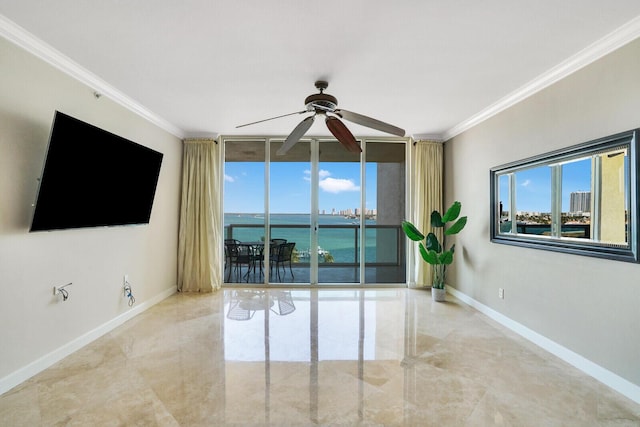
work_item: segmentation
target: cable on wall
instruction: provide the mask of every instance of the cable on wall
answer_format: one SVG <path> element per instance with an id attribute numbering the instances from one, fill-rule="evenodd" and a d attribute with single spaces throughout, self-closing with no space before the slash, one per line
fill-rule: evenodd
<path id="1" fill-rule="evenodd" d="M 63 301 L 67 300 L 69 296 L 69 292 L 65 289 L 64 288 L 68 286 L 74 284 L 71 282 L 65 285 L 57 287 L 55 285 L 53 288 L 53 295 L 56 296 L 59 294 L 63 296 Z"/>
<path id="2" fill-rule="evenodd" d="M 127 281 L 125 281 L 124 290 L 124 296 L 129 299 L 128 300 L 128 304 L 131 308 L 135 302 L 135 297 L 133 296 L 131 284 Z"/>

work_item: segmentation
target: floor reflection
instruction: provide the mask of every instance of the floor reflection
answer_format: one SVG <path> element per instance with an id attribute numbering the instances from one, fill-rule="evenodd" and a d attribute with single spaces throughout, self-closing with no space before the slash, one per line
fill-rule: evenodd
<path id="1" fill-rule="evenodd" d="M 177 293 L 0 397 L 0 419 L 3 425 L 20 426 L 47 425 L 154 425 L 166 426 L 285 425 L 359 425 L 480 426 L 503 425 L 531 426 L 548 425 L 640 425 L 640 407 L 450 297 L 448 303 L 432 303 L 429 291 L 401 289 L 349 290 L 233 289 L 206 295 Z"/>
<path id="2" fill-rule="evenodd" d="M 291 291 L 283 291 L 247 290 L 242 289 L 238 290 L 231 290 L 226 293 L 229 300 L 227 311 L 227 319 L 234 320 L 251 320 L 257 311 L 262 311 L 271 310 L 275 315 L 284 316 L 290 314 L 296 310 Z"/>
<path id="3" fill-rule="evenodd" d="M 399 368 L 405 352 L 403 328 L 405 299 L 403 290 L 337 290 L 333 291 L 227 290 L 225 294 L 225 307 L 226 317 L 224 326 L 225 376 L 235 378 L 243 375 L 243 387 L 239 389 L 234 385 L 226 389 L 226 401 L 243 402 L 253 408 L 253 422 L 278 423 L 295 421 L 301 423 L 359 422 L 365 420 L 365 397 L 375 395 L 375 390 L 388 381 L 384 374 L 386 363 Z M 295 311 L 283 312 L 274 308 L 283 300 L 285 307 L 295 306 Z M 264 414 L 257 413 L 256 408 L 264 408 Z M 394 377 L 401 369 L 397 372 L 389 371 Z M 246 389 L 253 391 L 247 395 Z"/>
<path id="4" fill-rule="evenodd" d="M 600 388 L 591 378 L 575 373 L 566 376 L 567 367 L 529 343 L 505 334 L 468 307 L 454 302 L 439 304 L 431 303 L 428 292 L 399 289 L 383 290 L 308 290 L 290 291 L 297 310 L 289 316 L 279 316 L 271 310 L 258 310 L 249 322 L 234 322 L 227 317 L 224 324 L 225 374 L 227 378 L 242 378 L 242 386 L 228 383 L 224 393 L 228 408 L 249 407 L 251 416 L 227 411 L 224 420 L 231 423 L 250 422 L 272 424 L 340 423 L 344 424 L 379 423 L 387 425 L 461 425 L 468 423 L 481 425 L 528 425 L 562 424 L 576 412 L 584 413 L 587 424 L 600 416 L 588 406 L 595 403 L 593 390 Z M 233 306 L 233 291 L 227 291 L 226 310 Z"/>

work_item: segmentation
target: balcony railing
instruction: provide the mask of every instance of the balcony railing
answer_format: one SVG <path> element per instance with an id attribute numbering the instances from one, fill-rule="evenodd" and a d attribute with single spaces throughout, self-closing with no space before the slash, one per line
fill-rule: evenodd
<path id="1" fill-rule="evenodd" d="M 283 238 L 290 242 L 296 242 L 295 262 L 301 265 L 309 264 L 310 257 L 316 255 L 321 266 L 353 266 L 359 264 L 360 252 L 360 226 L 356 224 L 336 225 L 319 225 L 318 238 L 318 246 L 315 250 L 310 247 L 310 226 L 297 224 L 270 224 L 270 235 L 272 239 Z M 365 235 L 365 264 L 372 266 L 399 266 L 404 264 L 404 243 L 400 225 L 366 225 L 364 229 Z M 265 240 L 265 226 L 261 224 L 230 224 L 225 227 L 225 238 L 248 242 Z"/>
<path id="2" fill-rule="evenodd" d="M 562 237 L 569 237 L 590 239 L 590 224 L 562 224 L 561 233 Z M 531 224 L 522 222 L 517 222 L 517 233 L 522 234 L 527 234 L 545 236 L 551 236 L 551 224 L 539 224 L 535 223 Z M 500 231 L 504 233 L 511 231 L 511 222 L 505 222 L 500 224 Z"/>

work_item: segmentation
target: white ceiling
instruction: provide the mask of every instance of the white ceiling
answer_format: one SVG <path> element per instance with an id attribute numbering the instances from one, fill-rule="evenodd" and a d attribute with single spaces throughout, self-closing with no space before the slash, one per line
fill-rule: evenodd
<path id="1" fill-rule="evenodd" d="M 304 97 L 315 92 L 314 81 L 322 78 L 329 81 L 328 93 L 338 97 L 340 107 L 383 120 L 406 129 L 407 135 L 448 137 L 640 35 L 640 0 L 468 0 L 339 0 L 310 1 L 300 0 L 55 0 L 0 0 L 0 33 L 93 86 L 98 91 L 138 111 L 178 136 L 288 134 L 303 117 L 296 115 L 240 129 L 236 125 L 304 109 Z M 356 136 L 380 135 L 374 131 L 347 124 Z M 308 134 L 328 135 L 322 122 L 317 120 Z"/>

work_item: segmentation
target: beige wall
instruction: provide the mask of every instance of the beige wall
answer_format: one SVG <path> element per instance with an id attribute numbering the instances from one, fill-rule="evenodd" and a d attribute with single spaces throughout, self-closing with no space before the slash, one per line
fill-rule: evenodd
<path id="1" fill-rule="evenodd" d="M 489 171 L 491 167 L 634 128 L 640 127 L 640 39 L 624 47 L 472 129 L 445 143 L 445 206 L 455 199 L 462 201 L 464 214 L 470 216 L 467 228 L 457 238 L 460 250 L 450 282 L 460 291 L 481 303 L 637 385 L 640 384 L 640 265 L 491 243 L 489 239 Z M 505 300 L 498 299 L 498 288 L 505 288 Z"/>
<path id="2" fill-rule="evenodd" d="M 95 99 L 91 89 L 0 37 L 0 326 L 0 380 L 130 310 L 122 293 L 123 274 L 129 274 L 137 306 L 175 288 L 180 174 L 182 145 L 180 140 L 106 98 Z M 72 230 L 36 233 L 28 233 L 37 187 L 37 179 L 43 166 L 51 123 L 56 109 L 164 153 L 164 157 L 150 223 L 144 226 Z M 64 302 L 52 296 L 52 287 L 74 282 L 68 289 L 71 298 Z"/>

